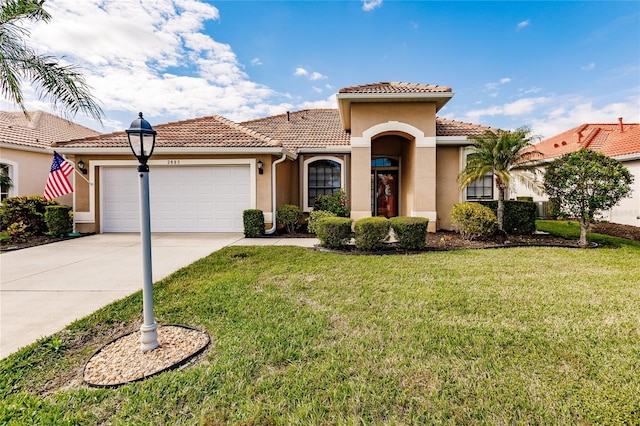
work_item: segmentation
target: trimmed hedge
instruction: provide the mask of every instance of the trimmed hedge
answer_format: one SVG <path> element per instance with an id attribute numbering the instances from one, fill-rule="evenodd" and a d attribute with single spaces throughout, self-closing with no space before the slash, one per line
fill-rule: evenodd
<path id="1" fill-rule="evenodd" d="M 336 214 L 330 211 L 322 210 L 314 210 L 309 213 L 309 216 L 307 226 L 308 232 L 315 234 L 317 234 L 317 224 L 320 219 L 328 217 L 336 217 Z"/>
<path id="2" fill-rule="evenodd" d="M 429 219 L 422 217 L 408 217 L 398 216 L 389 219 L 390 225 L 394 232 L 400 247 L 406 250 L 423 250 L 426 246 L 426 241 Z"/>
<path id="3" fill-rule="evenodd" d="M 24 236 L 37 235 L 45 235 L 48 229 L 45 219 L 45 215 L 46 207 L 60 205 L 54 200 L 46 200 L 41 196 L 31 196 L 9 197 L 5 199 L 0 207 L 0 217 L 1 229 L 5 230 L 14 223 L 22 223 L 23 233 Z"/>
<path id="4" fill-rule="evenodd" d="M 345 245 L 350 241 L 352 234 L 351 225 L 352 227 L 352 219 L 339 217 L 327 217 L 319 220 L 316 226 L 317 236 L 322 246 L 333 249 L 337 249 Z"/>
<path id="5" fill-rule="evenodd" d="M 459 233 L 460 232 L 465 239 L 472 240 L 490 236 L 497 230 L 497 220 L 496 216 L 489 207 L 484 206 L 476 202 L 463 202 L 454 205 L 452 213 L 452 223 Z"/>
<path id="6" fill-rule="evenodd" d="M 507 234 L 516 235 L 530 235 L 534 233 L 536 229 L 535 223 L 537 211 L 537 206 L 535 202 L 531 201 L 504 200 L 504 230 Z M 490 208 L 497 216 L 497 201 L 477 201 L 475 202 Z"/>
<path id="7" fill-rule="evenodd" d="M 45 219 L 48 229 L 48 234 L 52 236 L 63 236 L 68 234 L 73 231 L 73 222 L 72 218 L 73 216 L 72 207 L 65 205 L 59 205 L 55 206 L 46 206 Z"/>
<path id="8" fill-rule="evenodd" d="M 290 204 L 286 204 L 281 206 L 277 209 L 276 214 L 277 222 L 285 227 L 286 231 L 290 234 L 295 234 L 299 226 L 299 221 L 303 218 L 303 214 L 302 210 L 298 206 Z"/>
<path id="9" fill-rule="evenodd" d="M 358 220 L 355 224 L 354 233 L 355 245 L 357 249 L 368 251 L 374 251 L 384 249 L 390 237 L 389 233 L 390 227 L 390 221 L 384 217 L 369 217 Z"/>
<path id="10" fill-rule="evenodd" d="M 244 233 L 245 237 L 253 238 L 263 236 L 265 231 L 264 218 L 263 210 L 255 209 L 248 209 L 243 211 L 243 217 Z"/>

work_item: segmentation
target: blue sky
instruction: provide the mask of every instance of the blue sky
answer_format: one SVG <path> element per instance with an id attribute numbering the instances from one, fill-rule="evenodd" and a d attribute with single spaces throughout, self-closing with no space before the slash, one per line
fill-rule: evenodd
<path id="1" fill-rule="evenodd" d="M 307 108 L 336 108 L 335 93 L 342 87 L 385 81 L 397 81 L 451 86 L 456 95 L 438 115 L 448 118 L 508 129 L 528 125 L 538 135 L 549 137 L 585 122 L 616 122 L 619 116 L 627 122 L 640 122 L 640 1 L 532 1 L 442 1 L 279 1 L 111 0 L 47 0 L 45 6 L 53 16 L 52 22 L 31 29 L 32 41 L 42 53 L 56 55 L 80 66 L 107 114 L 104 127 L 78 115 L 76 121 L 101 131 L 125 130 L 139 109 L 152 124 L 218 114 L 237 122 Z M 49 110 L 48 106 L 31 97 L 28 108 Z M 1 109 L 11 109 L 10 105 L 0 102 Z"/>

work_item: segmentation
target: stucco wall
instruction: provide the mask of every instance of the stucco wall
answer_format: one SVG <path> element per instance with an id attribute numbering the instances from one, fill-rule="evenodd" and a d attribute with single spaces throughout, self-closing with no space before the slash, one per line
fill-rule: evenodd
<path id="1" fill-rule="evenodd" d="M 461 194 L 458 188 L 457 177 L 460 170 L 460 162 L 461 148 L 457 147 L 438 147 L 436 152 L 438 165 L 437 171 L 436 198 L 438 218 L 438 229 L 451 229 L 451 215 L 454 204 L 461 202 Z"/>
<path id="2" fill-rule="evenodd" d="M 427 103 L 417 102 L 408 103 L 396 102 L 389 103 L 352 103 L 351 110 L 352 136 L 362 136 L 363 132 L 377 124 L 384 123 L 391 121 L 397 121 L 411 125 L 421 130 L 427 136 L 436 136 L 436 104 L 432 102 Z"/>
<path id="3" fill-rule="evenodd" d="M 43 195 L 45 186 L 51 167 L 53 156 L 53 152 L 36 152 L 7 148 L 3 147 L 0 151 L 0 162 L 9 164 L 13 169 L 13 174 L 14 185 L 10 193 L 12 196 L 22 196 Z M 55 199 L 61 204 L 72 205 L 73 196 L 68 194 Z M 74 177 L 72 173 L 69 177 L 71 182 Z"/>

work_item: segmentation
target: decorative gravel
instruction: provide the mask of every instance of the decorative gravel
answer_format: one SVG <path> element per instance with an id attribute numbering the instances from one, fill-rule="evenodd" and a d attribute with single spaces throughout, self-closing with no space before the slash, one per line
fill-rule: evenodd
<path id="1" fill-rule="evenodd" d="M 204 350 L 211 340 L 205 332 L 194 329 L 177 325 L 158 326 L 158 348 L 147 352 L 142 352 L 140 348 L 140 332 L 134 332 L 120 337 L 109 343 L 96 352 L 85 366 L 83 376 L 85 382 L 91 386 L 104 387 L 116 386 L 140 380 L 181 365 Z"/>

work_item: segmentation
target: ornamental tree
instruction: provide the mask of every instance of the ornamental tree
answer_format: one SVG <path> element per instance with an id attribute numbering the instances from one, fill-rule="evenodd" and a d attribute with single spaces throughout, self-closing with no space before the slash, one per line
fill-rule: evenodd
<path id="1" fill-rule="evenodd" d="M 547 168 L 544 179 L 544 188 L 550 198 L 556 200 L 562 215 L 578 219 L 581 227 L 579 245 L 583 247 L 587 246 L 587 232 L 596 215 L 613 207 L 622 199 L 630 194 L 633 177 L 627 168 L 618 161 L 602 154 L 591 150 L 582 148 L 578 151 L 566 154 L 554 160 Z"/>

